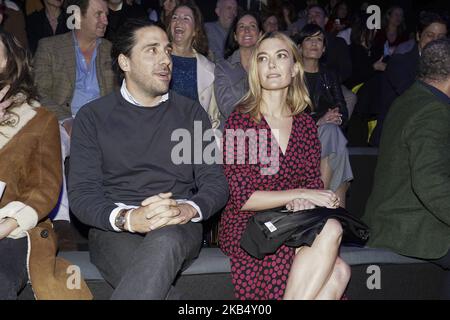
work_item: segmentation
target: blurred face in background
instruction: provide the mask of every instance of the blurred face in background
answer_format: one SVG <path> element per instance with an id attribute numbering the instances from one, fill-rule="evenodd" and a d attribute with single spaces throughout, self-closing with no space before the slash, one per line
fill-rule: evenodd
<path id="1" fill-rule="evenodd" d="M 273 15 L 274 16 L 269 16 L 264 22 L 263 24 L 264 32 L 271 32 L 278 31 L 278 21 L 277 17 Z"/>
<path id="2" fill-rule="evenodd" d="M 328 19 L 322 9 L 318 7 L 313 7 L 308 10 L 308 16 L 307 14 L 308 19 L 308 23 L 312 23 L 317 25 L 324 29 Z"/>
<path id="3" fill-rule="evenodd" d="M 389 16 L 388 21 L 388 22 L 390 26 L 392 26 L 397 27 L 401 25 L 403 21 L 403 9 L 399 8 L 394 8 Z"/>
<path id="4" fill-rule="evenodd" d="M 422 31 L 422 33 L 417 35 L 417 39 L 419 48 L 421 50 L 430 42 L 434 40 L 445 38 L 447 34 L 447 26 L 444 24 L 437 22 L 431 24 Z"/>
<path id="5" fill-rule="evenodd" d="M 218 17 L 219 22 L 225 29 L 229 29 L 230 27 L 237 15 L 237 4 L 236 0 L 219 0 L 218 4 L 215 11 Z"/>
<path id="6" fill-rule="evenodd" d="M 348 9 L 347 4 L 343 3 L 341 3 L 337 9 L 336 13 L 337 17 L 337 18 L 341 19 L 345 19 L 347 17 L 348 13 Z"/>
<path id="7" fill-rule="evenodd" d="M 177 5 L 176 0 L 165 0 L 163 3 L 163 8 L 166 13 L 172 12 L 176 6 Z"/>
<path id="8" fill-rule="evenodd" d="M 244 15 L 238 22 L 236 26 L 235 39 L 239 45 L 239 47 L 247 48 L 254 47 L 260 35 L 260 31 L 256 20 L 253 16 L 249 15 Z"/>

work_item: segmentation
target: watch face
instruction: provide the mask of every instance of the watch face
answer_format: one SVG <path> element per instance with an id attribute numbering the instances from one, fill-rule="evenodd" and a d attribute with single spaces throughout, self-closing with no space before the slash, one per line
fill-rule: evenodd
<path id="1" fill-rule="evenodd" d="M 116 226 L 121 229 L 124 227 L 126 220 L 125 216 L 121 215 L 120 215 L 116 218 L 115 222 Z"/>

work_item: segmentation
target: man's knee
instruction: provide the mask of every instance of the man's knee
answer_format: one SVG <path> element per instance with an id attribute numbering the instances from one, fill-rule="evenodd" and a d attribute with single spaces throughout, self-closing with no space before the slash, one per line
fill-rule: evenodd
<path id="1" fill-rule="evenodd" d="M 198 251 L 201 245 L 201 239 L 202 235 L 201 226 L 185 224 L 187 225 L 175 225 L 164 227 L 153 232 L 149 232 L 146 237 L 146 241 L 152 246 L 156 245 L 166 252 L 172 252 L 177 254 L 190 256 L 193 250 Z"/>

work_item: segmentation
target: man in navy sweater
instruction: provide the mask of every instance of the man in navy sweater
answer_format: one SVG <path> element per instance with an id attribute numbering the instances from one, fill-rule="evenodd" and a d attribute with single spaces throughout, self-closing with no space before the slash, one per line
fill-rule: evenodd
<path id="1" fill-rule="evenodd" d="M 208 115 L 198 103 L 168 90 L 171 77 L 171 45 L 163 29 L 149 22 L 136 20 L 127 22 L 118 33 L 112 49 L 113 64 L 123 79 L 121 90 L 96 100 L 82 108 L 75 119 L 72 138 L 69 184 L 69 197 L 72 210 L 81 221 L 93 227 L 89 235 L 91 258 L 107 281 L 115 288 L 111 299 L 165 299 L 174 297 L 172 284 L 180 271 L 198 255 L 202 241 L 202 227 L 199 221 L 207 219 L 224 207 L 228 197 L 228 186 L 220 165 L 198 161 L 198 157 L 211 142 L 198 141 L 198 135 L 211 127 Z M 177 152 L 180 144 L 177 132 L 188 133 L 192 137 L 189 150 L 183 149 L 182 162 Z"/>

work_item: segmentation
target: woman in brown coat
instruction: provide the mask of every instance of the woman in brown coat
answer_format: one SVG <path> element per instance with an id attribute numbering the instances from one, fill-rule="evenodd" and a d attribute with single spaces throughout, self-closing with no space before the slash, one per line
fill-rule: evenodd
<path id="1" fill-rule="evenodd" d="M 81 279 L 70 284 L 69 263 L 56 257 L 56 240 L 51 223 L 47 218 L 48 213 L 54 208 L 57 203 L 62 181 L 60 144 L 58 123 L 54 115 L 40 106 L 36 99 L 36 93 L 33 83 L 29 58 L 27 53 L 15 38 L 4 31 L 0 31 L 0 104 L 0 299 L 16 299 L 19 291 L 30 281 L 36 299 L 65 299 L 92 298 L 89 290 Z"/>

